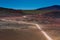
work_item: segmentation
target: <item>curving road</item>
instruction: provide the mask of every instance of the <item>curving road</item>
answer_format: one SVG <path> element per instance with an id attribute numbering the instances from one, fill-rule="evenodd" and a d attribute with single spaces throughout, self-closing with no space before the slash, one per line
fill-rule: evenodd
<path id="1" fill-rule="evenodd" d="M 31 23 L 22 21 L 15 21 L 3 19 L 0 19 L 0 20 L 4 21 L 15 22 L 21 24 L 19 23 L 31 24 L 36 25 L 36 26 L 40 31 L 46 38 L 48 40 L 54 40 L 41 28 L 41 25 L 35 23 Z"/>

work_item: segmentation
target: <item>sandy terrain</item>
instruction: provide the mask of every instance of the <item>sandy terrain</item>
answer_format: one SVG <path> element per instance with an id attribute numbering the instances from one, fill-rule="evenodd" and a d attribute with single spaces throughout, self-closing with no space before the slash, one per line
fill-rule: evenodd
<path id="1" fill-rule="evenodd" d="M 38 29 L 24 29 L 26 30 L 22 29 L 15 29 L 17 30 L 11 29 L 0 29 L 0 40 L 47 40 L 45 38 Z"/>
<path id="2" fill-rule="evenodd" d="M 44 29 L 50 37 L 54 39 L 55 40 L 60 40 L 60 24 L 46 24 L 44 25 L 43 25 L 42 29 Z"/>
<path id="3" fill-rule="evenodd" d="M 10 22 L 0 21 L 0 40 L 46 40 L 45 36 L 40 32 L 41 31 L 37 29 L 37 27 L 36 29 L 34 25 L 26 24 L 21 24 Z M 8 26 L 8 27 L 7 28 L 7 26 Z M 10 29 L 9 30 L 9 28 L 10 28 Z M 17 28 L 18 28 L 18 29 L 17 30 Z"/>

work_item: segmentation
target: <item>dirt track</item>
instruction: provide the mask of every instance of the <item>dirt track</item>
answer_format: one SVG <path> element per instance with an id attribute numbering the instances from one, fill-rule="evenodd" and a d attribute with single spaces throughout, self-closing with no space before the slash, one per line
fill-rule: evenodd
<path id="1" fill-rule="evenodd" d="M 44 36 L 42 34 L 38 29 L 24 29 L 26 30 L 21 29 L 17 30 L 19 29 L 16 30 L 12 29 L 0 29 L 0 40 L 46 40 Z"/>

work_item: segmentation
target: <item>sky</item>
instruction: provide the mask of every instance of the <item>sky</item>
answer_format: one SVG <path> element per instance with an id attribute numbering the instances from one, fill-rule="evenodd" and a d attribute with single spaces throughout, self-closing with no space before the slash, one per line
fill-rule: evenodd
<path id="1" fill-rule="evenodd" d="M 0 7 L 11 8 L 16 9 L 29 10 L 40 8 L 46 7 L 54 5 L 60 5 L 60 0 L 0 0 Z"/>

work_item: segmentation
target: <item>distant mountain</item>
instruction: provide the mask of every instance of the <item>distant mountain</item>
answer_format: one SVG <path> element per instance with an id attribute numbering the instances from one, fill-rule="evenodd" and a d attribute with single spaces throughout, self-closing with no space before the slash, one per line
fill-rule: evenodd
<path id="1" fill-rule="evenodd" d="M 7 16 L 18 16 L 22 15 L 22 10 L 18 10 L 6 8 L 0 7 L 0 17 Z"/>
<path id="2" fill-rule="evenodd" d="M 7 16 L 18 16 L 25 15 L 29 14 L 27 15 L 32 14 L 43 14 L 48 12 L 59 11 L 60 11 L 60 5 L 55 5 L 51 6 L 42 8 L 39 8 L 35 10 L 19 10 L 8 8 L 0 7 L 0 17 Z"/>
<path id="3" fill-rule="evenodd" d="M 42 8 L 35 9 L 38 10 L 60 10 L 60 5 L 55 5 L 51 6 Z"/>

